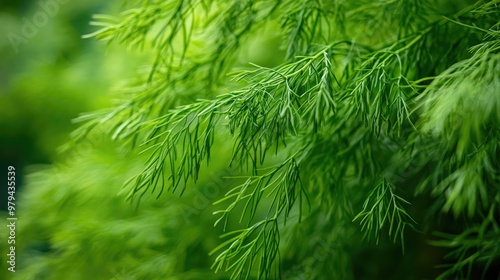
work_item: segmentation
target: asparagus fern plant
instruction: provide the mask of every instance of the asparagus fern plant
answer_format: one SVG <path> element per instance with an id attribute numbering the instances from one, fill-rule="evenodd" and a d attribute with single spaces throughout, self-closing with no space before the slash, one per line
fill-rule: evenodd
<path id="1" fill-rule="evenodd" d="M 287 262 L 306 258 L 307 244 L 302 244 L 297 232 L 339 244 L 328 258 L 342 259 L 334 265 L 311 263 L 308 279 L 327 277 L 326 271 L 342 278 L 356 275 L 349 268 L 349 242 L 358 234 L 364 234 L 366 243 L 387 239 L 403 247 L 406 235 L 430 236 L 432 245 L 448 248 L 440 278 L 472 276 L 479 269 L 485 278 L 499 257 L 500 153 L 500 1 L 365 0 L 361 1 L 283 0 L 264 1 L 252 0 L 138 0 L 126 2 L 118 15 L 95 15 L 96 32 L 88 35 L 104 41 L 154 53 L 150 65 L 116 105 L 108 110 L 82 115 L 83 124 L 74 134 L 74 142 L 81 141 L 97 127 L 105 128 L 111 138 L 136 152 L 147 154 L 143 170 L 130 178 L 123 178 L 131 201 L 140 202 L 141 198 L 166 192 L 180 196 L 192 182 L 198 182 L 202 169 L 209 169 L 220 148 L 231 144 L 232 154 L 226 165 L 238 169 L 240 174 L 224 191 L 225 195 L 213 202 L 219 210 L 214 212 L 213 223 L 225 231 L 218 246 L 213 247 L 213 272 L 228 272 L 231 279 L 268 279 L 289 278 Z M 281 41 L 280 48 L 261 50 L 279 58 L 279 64 L 241 61 L 241 53 L 265 31 Z M 441 218 L 452 216 L 456 221 L 450 232 L 439 225 Z M 424 199 L 426 206 L 414 205 Z"/>

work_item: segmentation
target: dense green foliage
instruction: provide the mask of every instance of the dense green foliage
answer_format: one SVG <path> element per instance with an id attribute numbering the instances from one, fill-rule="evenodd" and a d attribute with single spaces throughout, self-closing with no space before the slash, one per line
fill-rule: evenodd
<path id="1" fill-rule="evenodd" d="M 48 235 L 39 238 L 50 247 L 40 258 L 47 260 L 27 267 L 26 276 L 47 273 L 53 278 L 68 272 L 96 270 L 106 279 L 217 279 L 336 279 L 489 278 L 498 276 L 500 228 L 500 1 L 386 1 L 295 1 L 128 0 L 119 15 L 97 15 L 93 24 L 101 28 L 89 36 L 152 54 L 151 64 L 120 95 L 116 107 L 80 116 L 83 125 L 73 134 L 73 140 L 65 147 L 67 155 L 76 156 L 69 167 L 33 174 L 31 195 L 57 200 L 63 216 L 55 229 L 49 219 L 25 232 L 41 231 Z M 78 152 L 88 139 L 101 138 L 100 158 Z M 81 203 L 88 220 L 70 212 Z M 45 208 L 32 203 L 25 209 Z M 75 267 L 63 267 L 62 261 L 73 263 Z M 70 197 L 82 197 L 72 202 L 63 202 Z"/>

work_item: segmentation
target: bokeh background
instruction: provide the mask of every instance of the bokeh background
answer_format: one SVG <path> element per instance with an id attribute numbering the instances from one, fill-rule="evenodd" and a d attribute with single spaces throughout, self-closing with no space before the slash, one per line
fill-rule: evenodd
<path id="1" fill-rule="evenodd" d="M 82 113 L 105 107 L 111 103 L 113 87 L 134 74 L 143 54 L 135 55 L 120 48 L 107 47 L 94 39 L 82 39 L 82 35 L 90 33 L 93 29 L 89 24 L 92 14 L 108 12 L 117 8 L 105 1 L 60 1 L 16 1 L 0 1 L 0 161 L 2 182 L 6 182 L 7 166 L 14 166 L 16 170 L 16 213 L 19 218 L 17 225 L 17 270 L 15 274 L 8 272 L 5 256 L 7 242 L 6 231 L 2 227 L 2 257 L 0 279 L 31 279 L 89 279 L 84 275 L 72 277 L 68 271 L 79 275 L 82 270 L 75 270 L 70 259 L 58 257 L 54 239 L 62 239 L 64 244 L 72 239 L 64 236 L 54 236 L 65 231 L 90 236 L 91 232 L 68 226 L 64 222 L 75 223 L 65 213 L 72 215 L 66 210 L 78 208 L 81 203 L 66 203 L 67 199 L 75 198 L 79 195 L 73 187 L 83 187 L 91 185 L 101 188 L 106 186 L 109 192 L 115 192 L 113 184 L 100 180 L 102 174 L 97 175 L 93 183 L 89 179 L 91 173 L 67 167 L 78 175 L 70 179 L 72 186 L 56 177 L 60 175 L 65 176 L 64 170 L 51 177 L 51 170 L 62 170 L 54 163 L 62 163 L 66 166 L 75 166 L 76 155 L 69 156 L 59 152 L 59 148 L 70 139 L 70 134 L 78 125 L 71 122 Z M 7 185 L 2 183 L 1 216 L 5 220 L 7 205 Z M 30 175 L 38 172 L 49 177 L 46 181 L 36 177 L 30 179 Z M 95 144 L 85 146 L 79 153 L 82 157 Z M 57 6 L 47 6 L 51 11 L 44 10 L 43 3 L 56 2 Z M 31 25 L 29 39 L 23 32 L 27 25 Z M 45 271 L 57 269 L 58 264 L 65 268 L 52 274 Z M 100 160 L 105 160 L 104 156 L 96 156 Z M 100 275 L 97 270 L 89 274 Z M 46 16 L 37 18 L 41 13 Z"/>

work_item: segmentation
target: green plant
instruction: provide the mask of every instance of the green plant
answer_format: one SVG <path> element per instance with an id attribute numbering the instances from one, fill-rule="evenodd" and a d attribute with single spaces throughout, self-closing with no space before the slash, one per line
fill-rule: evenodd
<path id="1" fill-rule="evenodd" d="M 450 212 L 458 222 L 451 230 L 459 234 L 439 234 L 432 238 L 447 237 L 433 244 L 457 248 L 451 260 L 454 264 L 440 277 L 469 275 L 473 266 L 486 271 L 500 256 L 497 240 L 500 172 L 500 1 L 290 1 L 254 1 L 154 0 L 126 2 L 124 12 L 116 16 L 98 15 L 94 24 L 102 28 L 89 36 L 154 53 L 152 63 L 139 85 L 127 92 L 115 108 L 81 116 L 84 126 L 75 132 L 75 145 L 96 127 L 105 128 L 113 140 L 146 155 L 145 168 L 127 182 L 128 198 L 134 201 L 166 191 L 181 194 L 193 182 L 197 182 L 203 169 L 209 168 L 219 147 L 230 143 L 233 149 L 227 164 L 238 168 L 242 174 L 215 204 L 221 208 L 215 212 L 214 223 L 229 232 L 222 235 L 222 243 L 213 249 L 215 271 L 227 271 L 232 279 L 275 279 L 287 274 L 287 263 L 300 263 L 310 248 L 302 241 L 315 238 L 338 244 L 330 257 L 339 259 L 330 265 L 317 265 L 317 270 L 299 269 L 297 277 L 327 278 L 334 274 L 342 278 L 353 277 L 349 253 L 358 241 L 361 232 L 377 241 L 387 235 L 393 243 L 405 240 L 409 227 L 425 233 L 447 230 L 437 223 Z M 239 53 L 264 30 L 276 31 L 283 43 L 280 49 L 262 50 L 283 56 L 279 65 L 243 65 L 238 62 Z M 413 206 L 417 199 L 424 199 L 431 207 Z"/>

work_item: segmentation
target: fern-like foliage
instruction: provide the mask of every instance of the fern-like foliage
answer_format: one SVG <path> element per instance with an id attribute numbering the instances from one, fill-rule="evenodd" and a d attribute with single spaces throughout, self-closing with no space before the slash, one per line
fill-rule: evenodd
<path id="1" fill-rule="evenodd" d="M 149 193 L 160 195 L 165 190 L 174 192 L 199 179 L 200 169 L 211 163 L 218 145 L 232 144 L 232 160 L 226 164 L 239 168 L 245 181 L 230 188 L 216 204 L 222 206 L 214 225 L 224 224 L 223 242 L 211 252 L 218 255 L 212 268 L 229 272 L 232 279 L 277 279 L 284 269 L 281 262 L 283 230 L 291 223 L 300 228 L 302 218 L 332 224 L 361 225 L 358 230 L 378 241 L 387 235 L 393 241 L 405 239 L 406 229 L 420 226 L 412 216 L 412 194 L 430 197 L 440 212 L 452 212 L 458 219 L 464 213 L 470 220 L 498 207 L 500 120 L 500 1 L 445 1 L 441 4 L 430 1 L 263 1 L 170 0 L 166 1 L 131 1 L 124 12 L 116 16 L 97 16 L 94 25 L 102 28 L 88 36 L 153 52 L 154 57 L 139 86 L 131 88 L 120 103 L 111 109 L 82 116 L 83 126 L 75 132 L 75 141 L 82 139 L 96 126 L 106 126 L 111 137 L 135 147 L 148 156 L 144 169 L 128 181 L 129 199 L 137 199 Z M 442 277 L 454 275 L 479 260 L 490 263 L 500 256 L 492 246 L 498 217 L 488 214 L 488 226 L 466 229 L 459 236 L 443 235 L 451 242 L 467 239 L 468 243 L 460 246 L 446 241 L 436 244 L 455 248 L 457 261 Z M 237 58 L 240 50 L 270 24 L 276 25 L 283 42 L 282 64 L 274 67 L 238 65 Z M 233 214 L 246 224 L 242 229 L 227 224 Z M 469 256 L 469 246 L 479 246 L 478 252 Z M 489 243 L 482 243 L 476 236 L 484 236 Z"/>
<path id="2" fill-rule="evenodd" d="M 390 237 L 395 241 L 399 236 L 403 242 L 405 228 L 407 225 L 411 225 L 415 222 L 403 207 L 404 204 L 408 204 L 410 203 L 392 192 L 391 186 L 384 179 L 380 184 L 374 188 L 363 205 L 363 209 L 353 220 L 359 220 L 363 230 L 368 237 L 370 234 L 374 234 L 374 238 L 378 241 L 380 238 L 380 229 L 387 225 L 389 226 L 388 232 Z"/>

